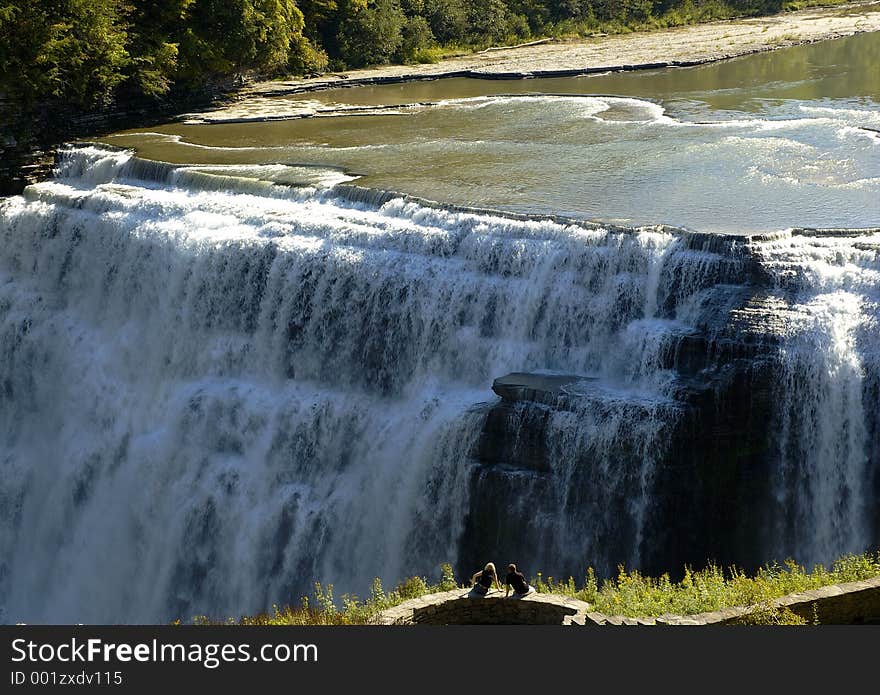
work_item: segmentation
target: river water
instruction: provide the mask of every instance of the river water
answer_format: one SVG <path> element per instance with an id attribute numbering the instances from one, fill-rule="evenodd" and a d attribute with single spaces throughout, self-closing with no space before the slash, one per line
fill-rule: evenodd
<path id="1" fill-rule="evenodd" d="M 498 558 L 490 541 L 475 551 L 501 563 L 516 559 L 533 573 L 640 563 L 640 548 L 658 537 L 651 523 L 654 469 L 681 408 L 675 397 L 679 376 L 663 356 L 684 339 L 723 324 L 758 281 L 727 248 L 670 228 L 626 229 L 438 206 L 351 186 L 387 187 L 447 202 L 632 221 L 679 222 L 691 228 L 743 232 L 801 225 L 848 227 L 879 225 L 876 59 L 877 37 L 855 38 L 689 70 L 540 82 L 441 82 L 310 94 L 310 106 L 433 100 L 440 103 L 389 114 L 239 124 L 175 124 L 106 139 L 183 167 L 137 158 L 130 152 L 75 145 L 62 153 L 56 177 L 0 202 L 0 601 L 7 622 L 142 622 L 241 615 L 299 599 L 317 580 L 364 595 L 376 575 L 388 585 L 415 573 L 436 578 L 439 562 L 457 563 L 480 465 L 473 458 L 489 408 L 497 406 L 491 380 L 510 372 L 555 372 L 590 377 L 578 406 L 548 416 L 547 471 L 493 469 L 491 485 L 522 495 L 552 493 L 551 509 L 534 522 L 540 533 Z M 771 493 L 760 513 L 770 521 L 755 545 L 762 561 L 791 555 L 809 564 L 876 545 L 877 432 L 879 232 L 813 236 L 785 233 L 736 242 L 760 273 L 762 302 L 781 308 L 773 324 L 773 443 L 767 455 Z M 486 95 L 536 90 L 619 93 L 618 97 Z"/>
<path id="2" fill-rule="evenodd" d="M 136 147 L 144 156 L 182 163 L 245 164 L 288 163 L 330 164 L 363 175 L 359 183 L 452 203 L 532 213 L 555 213 L 629 224 L 666 223 L 700 230 L 738 233 L 799 227 L 855 227 L 880 225 L 880 74 L 880 38 L 873 33 L 762 54 L 691 68 L 570 78 L 509 81 L 457 79 L 334 90 L 259 101 L 237 113 L 243 118 L 388 105 L 409 105 L 384 112 L 318 119 L 216 124 L 174 124 L 107 140 L 115 144 Z"/>

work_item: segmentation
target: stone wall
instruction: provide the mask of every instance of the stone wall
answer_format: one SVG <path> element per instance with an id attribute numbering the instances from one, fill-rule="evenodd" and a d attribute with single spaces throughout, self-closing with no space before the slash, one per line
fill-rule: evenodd
<path id="1" fill-rule="evenodd" d="M 589 604 L 579 600 L 553 594 L 535 594 L 522 598 L 505 598 L 501 592 L 493 592 L 486 596 L 472 596 L 467 589 L 457 589 L 451 591 L 428 595 L 405 602 L 381 613 L 378 623 L 386 625 L 427 624 L 431 625 L 480 624 L 523 624 L 546 625 L 581 624 L 596 624 L 588 616 Z"/>
<path id="2" fill-rule="evenodd" d="M 793 593 L 769 602 L 771 608 L 787 608 L 810 623 L 816 620 L 820 624 L 880 624 L 880 576 L 872 579 L 828 586 L 808 591 Z M 674 619 L 667 624 L 735 624 L 741 623 L 746 615 L 755 610 L 755 606 L 746 608 L 732 608 L 680 618 L 678 623 Z"/>
<path id="3" fill-rule="evenodd" d="M 376 623 L 384 625 L 409 625 L 420 624 L 443 625 L 517 624 L 594 626 L 657 625 L 733 625 L 745 622 L 750 613 L 769 608 L 787 608 L 810 623 L 816 620 L 821 624 L 880 624 L 880 576 L 872 579 L 841 584 L 790 594 L 758 606 L 736 607 L 688 616 L 668 615 L 639 618 L 606 615 L 592 611 L 588 603 L 556 594 L 533 594 L 522 599 L 505 598 L 498 591 L 483 597 L 473 597 L 466 588 L 432 594 L 407 601 L 380 614 Z"/>

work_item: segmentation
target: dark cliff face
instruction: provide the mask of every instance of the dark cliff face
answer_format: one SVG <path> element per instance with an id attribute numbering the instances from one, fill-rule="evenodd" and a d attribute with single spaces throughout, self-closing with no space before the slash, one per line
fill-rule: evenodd
<path id="1" fill-rule="evenodd" d="M 869 467 L 873 472 L 873 476 L 870 482 L 870 500 L 880 500 L 880 447 L 875 447 L 870 453 Z M 876 404 L 880 403 L 880 369 L 875 365 L 867 382 L 865 390 L 865 399 L 867 403 Z M 871 441 L 880 443 L 880 408 L 875 407 L 870 414 L 868 425 L 868 435 Z M 874 504 L 872 508 L 871 525 L 871 531 L 875 539 L 880 539 L 880 504 Z"/>
<path id="2" fill-rule="evenodd" d="M 471 508 L 461 546 L 461 571 L 491 560 L 520 563 L 533 573 L 547 568 L 580 581 L 589 565 L 601 576 L 613 575 L 620 563 L 652 574 L 683 569 L 684 565 L 703 566 L 709 561 L 752 569 L 768 561 L 770 531 L 781 520 L 773 518 L 774 412 L 773 375 L 778 363 L 779 304 L 768 299 L 771 281 L 743 241 L 695 236 L 691 243 L 719 245 L 730 260 L 713 279 L 715 286 L 706 286 L 696 331 L 677 336 L 660 351 L 662 368 L 671 374 L 667 401 L 657 404 L 630 397 L 608 399 L 595 382 L 574 376 L 514 374 L 495 380 L 494 390 L 502 399 L 487 408 L 482 436 L 472 454 L 475 464 L 471 481 Z M 664 311 L 674 311 L 670 300 Z"/>
<path id="3" fill-rule="evenodd" d="M 74 139 L 99 136 L 126 128 L 143 127 L 169 121 L 183 111 L 207 107 L 225 98 L 238 86 L 232 78 L 225 81 L 207 81 L 200 86 L 174 90 L 164 98 L 152 98 L 121 92 L 110 105 L 95 108 L 88 111 L 55 101 L 26 105 L 13 102 L 0 93 L 0 196 L 18 194 L 29 184 L 49 178 L 52 174 L 57 146 Z"/>

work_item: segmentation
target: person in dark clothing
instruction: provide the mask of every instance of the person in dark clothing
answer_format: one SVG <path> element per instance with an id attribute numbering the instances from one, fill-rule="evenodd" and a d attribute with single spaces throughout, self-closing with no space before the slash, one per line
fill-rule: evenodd
<path id="1" fill-rule="evenodd" d="M 508 571 L 504 583 L 506 587 L 505 598 L 507 598 L 512 589 L 514 598 L 519 598 L 527 595 L 535 591 L 533 587 L 529 585 L 524 575 L 518 571 L 515 564 L 512 563 L 508 565 Z"/>
<path id="2" fill-rule="evenodd" d="M 472 593 L 476 595 L 485 596 L 492 587 L 493 582 L 500 592 L 501 587 L 494 564 L 490 561 L 482 570 L 475 573 L 472 578 L 472 582 L 473 586 Z"/>

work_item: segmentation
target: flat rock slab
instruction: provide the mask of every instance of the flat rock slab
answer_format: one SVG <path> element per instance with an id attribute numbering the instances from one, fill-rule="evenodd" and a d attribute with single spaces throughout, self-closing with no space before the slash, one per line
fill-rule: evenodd
<path id="1" fill-rule="evenodd" d="M 596 380 L 593 378 L 580 375 L 560 374 L 526 373 L 516 372 L 495 379 L 492 386 L 492 390 L 503 399 L 511 401 L 527 401 L 544 403 L 550 405 L 555 405 L 559 398 L 569 394 L 570 390 L 577 385 Z"/>

